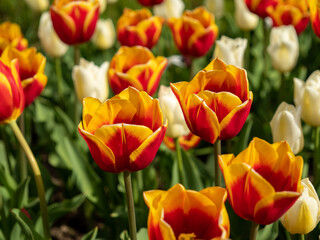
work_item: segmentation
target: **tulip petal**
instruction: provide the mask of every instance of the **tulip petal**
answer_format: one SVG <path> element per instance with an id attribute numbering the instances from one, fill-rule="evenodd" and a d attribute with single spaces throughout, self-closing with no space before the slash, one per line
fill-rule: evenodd
<path id="1" fill-rule="evenodd" d="M 92 117 L 98 108 L 100 107 L 101 103 L 98 99 L 90 97 L 87 97 L 83 99 L 83 107 L 82 120 L 84 129 L 85 131 L 87 127 L 92 118 Z"/>

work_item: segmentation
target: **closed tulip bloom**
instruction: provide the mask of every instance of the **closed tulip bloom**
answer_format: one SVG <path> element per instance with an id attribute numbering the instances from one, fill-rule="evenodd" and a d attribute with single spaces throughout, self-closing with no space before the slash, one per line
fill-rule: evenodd
<path id="1" fill-rule="evenodd" d="M 20 51 L 12 47 L 7 47 L 3 53 L 2 53 L 1 57 L 7 64 L 14 59 L 18 58 L 19 64 L 19 74 L 24 92 L 25 96 L 25 107 L 31 104 L 37 96 L 39 96 L 47 83 L 47 77 L 44 73 L 45 63 L 46 65 L 46 59 L 41 53 L 37 53 L 36 48 L 30 48 Z"/>
<path id="2" fill-rule="evenodd" d="M 73 45 L 82 43 L 87 41 L 90 39 L 94 32 L 99 15 L 99 0 L 54 0 L 54 2 L 50 9 L 51 17 L 54 28 L 60 39 L 65 43 L 69 45 Z"/>
<path id="3" fill-rule="evenodd" d="M 314 33 L 319 37 L 320 37 L 320 6 L 317 0 L 307 0 L 309 6 L 310 12 L 310 19 Z"/>
<path id="4" fill-rule="evenodd" d="M 1 100 L 0 109 L 0 124 L 4 124 L 8 123 L 17 119 L 23 111 L 25 105 L 24 100 L 25 102 L 24 94 L 21 83 L 19 75 L 19 65 L 17 59 L 13 60 L 7 66 L 0 57 L 0 102 Z"/>
<path id="5" fill-rule="evenodd" d="M 311 74 L 305 82 L 299 79 L 294 78 L 294 102 L 297 107 L 301 107 L 301 118 L 307 123 L 312 126 L 320 126 L 320 71 L 318 70 Z"/>
<path id="6" fill-rule="evenodd" d="M 277 5 L 280 0 L 244 0 L 249 10 L 254 13 L 263 18 L 267 17 L 268 16 L 267 9 L 269 6 L 273 6 L 273 7 Z"/>
<path id="7" fill-rule="evenodd" d="M 20 26 L 14 23 L 8 22 L 4 22 L 0 24 L 0 54 L 2 53 L 7 46 L 12 46 L 18 49 L 18 50 L 22 50 L 28 47 L 28 43 L 27 39 L 25 39 L 21 31 Z"/>
<path id="8" fill-rule="evenodd" d="M 138 10 L 124 9 L 122 16 L 119 19 L 117 23 L 117 36 L 119 41 L 121 45 L 130 46 L 135 46 L 137 45 L 146 47 L 150 49 L 158 42 L 161 33 L 163 21 L 161 17 L 157 16 L 153 16 L 149 10 L 144 8 L 145 9 Z"/>
<path id="9" fill-rule="evenodd" d="M 49 5 L 49 1 L 47 0 L 25 0 L 25 1 L 29 7 L 33 10 L 37 12 L 41 12 L 46 10 L 47 9 Z"/>
<path id="10" fill-rule="evenodd" d="M 186 151 L 190 149 L 194 148 L 200 143 L 201 139 L 201 138 L 191 133 L 188 134 L 183 136 L 178 137 L 178 142 L 181 147 Z M 165 136 L 163 142 L 170 150 L 174 151 L 176 150 L 175 139 L 170 137 Z"/>
<path id="11" fill-rule="evenodd" d="M 237 24 L 239 28 L 246 31 L 250 31 L 255 29 L 258 23 L 259 19 L 258 15 L 255 14 L 250 11 L 244 1 L 245 0 L 236 0 L 234 1 L 235 5 L 235 19 Z"/>
<path id="12" fill-rule="evenodd" d="M 236 214 L 245 219 L 250 220 L 258 224 L 267 225 L 276 221 L 290 208 L 299 197 L 301 188 L 300 183 L 303 165 L 303 160 L 301 156 L 294 156 L 287 142 L 281 142 L 270 144 L 263 140 L 258 138 L 254 138 L 246 149 L 236 157 L 232 154 L 220 155 L 218 158 L 220 167 L 223 173 L 226 186 L 228 193 L 228 198 L 231 205 Z"/>
<path id="13" fill-rule="evenodd" d="M 47 54 L 53 57 L 60 57 L 64 55 L 67 51 L 68 49 L 68 45 L 64 44 L 57 35 L 53 28 L 52 22 L 51 19 L 49 12 L 43 12 L 41 16 L 39 25 L 38 34 L 40 41 L 42 47 Z"/>
<path id="14" fill-rule="evenodd" d="M 306 1 L 296 0 L 288 0 L 283 2 L 279 2 L 276 6 L 271 6 L 267 8 L 267 11 L 270 17 L 272 18 L 273 22 L 273 26 L 289 25 L 293 25 L 296 30 L 297 34 L 299 34 L 304 31 L 307 26 L 309 22 L 309 14 L 308 7 Z"/>
<path id="15" fill-rule="evenodd" d="M 148 225 L 148 232 L 149 240 L 155 240 L 200 239 L 225 239 L 229 238 L 230 228 L 229 218 L 224 204 L 227 197 L 226 189 L 218 187 L 208 187 L 198 192 L 193 190 L 186 190 L 181 184 L 177 184 L 167 191 L 159 190 L 152 190 L 143 193 L 145 202 L 149 208 Z"/>
<path id="16" fill-rule="evenodd" d="M 205 0 L 204 3 L 204 5 L 208 11 L 209 10 L 212 14 L 213 13 L 216 18 L 219 19 L 223 17 L 224 16 L 225 0 Z"/>
<path id="17" fill-rule="evenodd" d="M 238 68 L 232 65 L 227 65 L 222 61 L 218 59 L 214 59 L 207 67 L 197 73 L 195 77 L 189 82 L 182 82 L 171 84 L 171 87 L 181 106 L 187 125 L 192 133 L 200 137 L 207 142 L 214 143 L 218 138 L 223 140 L 232 138 L 238 134 L 246 120 L 251 108 L 253 96 L 251 91 L 249 91 L 248 81 L 245 69 Z"/>
<path id="18" fill-rule="evenodd" d="M 315 228 L 319 222 L 320 218 L 320 203 L 319 198 L 316 191 L 311 183 L 308 178 L 304 178 L 306 179 L 301 180 L 302 194 L 290 209 L 280 218 L 281 222 L 286 229 L 292 234 L 307 234 Z"/>
<path id="19" fill-rule="evenodd" d="M 114 25 L 111 19 L 99 19 L 97 23 L 96 29 L 91 39 L 92 42 L 100 49 L 105 50 L 110 48 L 114 45 L 116 36 Z"/>
<path id="20" fill-rule="evenodd" d="M 162 17 L 166 19 L 173 17 L 177 18 L 181 17 L 185 7 L 184 2 L 181 0 L 166 0 L 159 4 L 154 6 L 153 9 L 154 15 Z"/>
<path id="21" fill-rule="evenodd" d="M 132 86 L 136 88 L 140 91 L 145 91 L 152 96 L 157 90 L 162 74 L 166 67 L 167 63 L 167 59 L 161 56 L 155 57 L 149 49 L 144 47 L 137 46 L 133 47 L 129 47 L 123 46 L 118 51 L 111 60 L 110 65 L 108 72 L 108 77 L 110 85 L 114 93 L 118 94 L 123 90 L 129 86 Z"/>
<path id="22" fill-rule="evenodd" d="M 221 39 L 216 41 L 216 44 L 214 54 L 213 53 L 214 58 L 219 58 L 228 64 L 243 68 L 243 61 L 244 55 L 247 45 L 247 39 L 240 38 L 232 39 L 222 35 Z"/>
<path id="23" fill-rule="evenodd" d="M 168 19 L 168 24 L 170 28 L 173 35 L 174 40 L 177 47 L 182 54 L 186 56 L 196 57 L 200 57 L 206 54 L 214 43 L 215 40 L 218 34 L 218 28 L 215 23 L 214 16 L 203 7 L 198 7 L 192 11 L 187 10 L 183 14 L 181 18 L 172 18 Z"/>
<path id="24" fill-rule="evenodd" d="M 273 142 L 287 141 L 291 148 L 293 153 L 296 154 L 302 150 L 304 146 L 304 138 L 302 130 L 300 117 L 301 115 L 301 111 L 296 109 L 293 105 L 287 104 L 286 102 L 282 102 L 278 107 L 270 123 L 273 138 Z"/>
<path id="25" fill-rule="evenodd" d="M 138 0 L 139 3 L 144 6 L 153 6 L 159 4 L 160 4 L 165 0 Z"/>
<path id="26" fill-rule="evenodd" d="M 166 126 L 163 122 L 162 114 L 158 100 L 152 98 L 145 92 L 140 92 L 134 88 L 130 87 L 103 103 L 97 99 L 88 97 L 83 100 L 83 116 L 78 128 L 81 135 L 87 143 L 92 156 L 96 163 L 102 170 L 115 173 L 126 171 L 134 172 L 145 168 L 152 162 L 163 139 L 166 130 Z"/>
<path id="27" fill-rule="evenodd" d="M 88 97 L 93 97 L 98 99 L 102 102 L 106 100 L 108 96 L 109 92 L 108 82 L 107 77 L 107 71 L 109 66 L 109 62 L 104 62 L 100 67 L 96 66 L 93 62 L 89 62 L 84 59 L 80 59 L 80 65 L 74 65 L 72 72 L 72 79 L 73 79 L 76 92 L 78 98 L 82 103 L 83 98 Z"/>
<path id="28" fill-rule="evenodd" d="M 287 26 L 283 26 L 277 27 L 272 28 L 270 36 L 270 43 L 267 49 L 272 61 L 273 68 L 281 72 L 288 72 L 292 70 L 296 65 L 299 54 L 299 45 L 297 33 L 292 25 Z"/>

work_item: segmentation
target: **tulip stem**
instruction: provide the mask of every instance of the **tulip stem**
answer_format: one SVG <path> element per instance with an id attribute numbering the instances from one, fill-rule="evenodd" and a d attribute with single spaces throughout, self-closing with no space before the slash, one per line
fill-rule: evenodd
<path id="1" fill-rule="evenodd" d="M 219 167 L 218 160 L 218 155 L 221 155 L 221 140 L 218 139 L 214 144 L 214 156 L 215 160 L 214 158 L 215 164 L 215 186 L 222 186 L 221 181 L 221 171 Z"/>
<path id="2" fill-rule="evenodd" d="M 20 181 L 22 181 L 26 179 L 28 174 L 27 164 L 26 160 L 26 156 L 25 154 L 22 146 L 20 146 L 19 151 L 19 155 L 18 153 L 19 159 L 19 167 Z M 24 112 L 21 113 L 19 120 L 19 127 L 22 134 L 23 136 L 25 133 L 25 123 Z"/>
<path id="3" fill-rule="evenodd" d="M 80 51 L 79 45 L 75 45 L 74 48 L 74 65 L 79 65 L 80 63 L 81 52 Z M 77 96 L 75 96 L 74 103 L 74 121 L 76 125 L 77 125 L 79 121 L 78 116 L 78 101 Z M 74 87 L 74 92 L 76 88 L 75 89 L 75 84 Z"/>
<path id="4" fill-rule="evenodd" d="M 74 65 L 78 65 L 80 64 L 80 60 L 81 54 L 80 49 L 78 45 L 75 45 L 74 48 Z"/>
<path id="5" fill-rule="evenodd" d="M 137 240 L 136 225 L 135 213 L 134 204 L 132 187 L 131 178 L 131 174 L 129 171 L 125 171 L 123 172 L 125 187 L 126 191 L 127 205 L 128 209 L 129 225 L 130 236 L 131 240 Z"/>
<path id="6" fill-rule="evenodd" d="M 60 100 L 62 100 L 62 96 L 63 96 L 62 92 L 63 88 L 62 76 L 61 65 L 61 60 L 58 56 L 56 59 L 55 57 L 55 68 L 56 72 L 57 88 L 58 94 L 60 98 Z"/>
<path id="7" fill-rule="evenodd" d="M 319 145 L 320 141 L 320 137 L 319 135 L 320 131 L 320 127 L 315 127 L 314 132 L 315 136 L 314 137 L 314 148 L 313 165 L 313 181 L 314 185 L 317 185 L 318 181 L 318 164 L 320 153 L 319 155 L 320 149 L 319 150 L 320 146 Z"/>
<path id="8" fill-rule="evenodd" d="M 33 154 L 20 129 L 15 121 L 11 121 L 13 122 L 10 122 L 10 126 L 12 129 L 16 137 L 24 151 L 28 159 L 30 165 L 32 169 L 34 175 L 40 203 L 40 211 L 42 216 L 42 220 L 44 235 L 45 239 L 51 239 L 50 234 L 49 219 L 48 217 L 47 206 L 45 198 L 45 192 L 42 178 L 40 170 L 36 160 Z"/>
<path id="9" fill-rule="evenodd" d="M 181 184 L 185 186 L 185 181 L 184 170 L 182 158 L 181 151 L 181 149 L 178 138 L 175 138 L 175 145 L 177 157 L 177 160 L 179 172 L 179 179 Z"/>
<path id="10" fill-rule="evenodd" d="M 259 228 L 259 224 L 256 223 L 252 221 L 250 234 L 250 238 L 248 239 L 252 240 L 256 240 L 257 235 Z"/>
<path id="11" fill-rule="evenodd" d="M 304 234 L 300 234 L 299 239 L 300 240 L 304 240 L 305 239 Z"/>

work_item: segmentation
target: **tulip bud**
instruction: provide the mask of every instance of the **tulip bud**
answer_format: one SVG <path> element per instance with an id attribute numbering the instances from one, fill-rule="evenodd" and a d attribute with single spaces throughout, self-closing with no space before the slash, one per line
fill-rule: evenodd
<path id="1" fill-rule="evenodd" d="M 225 62 L 230 65 L 232 65 L 243 68 L 243 61 L 245 50 L 247 46 L 247 39 L 238 38 L 234 39 L 229 38 L 225 36 L 222 36 L 221 39 L 216 41 L 216 45 L 213 57 L 214 58 L 218 57 L 219 58 Z"/>
<path id="2" fill-rule="evenodd" d="M 185 7 L 184 2 L 181 0 L 166 0 L 160 4 L 154 6 L 153 9 L 154 15 L 162 17 L 166 19 L 173 17 L 177 18 L 181 17 L 182 14 Z"/>
<path id="3" fill-rule="evenodd" d="M 49 5 L 49 1 L 47 0 L 25 0 L 25 1 L 29 7 L 33 10 L 37 12 L 41 12 L 47 9 Z"/>
<path id="4" fill-rule="evenodd" d="M 160 103 L 160 107 L 162 111 L 164 120 L 167 119 L 168 123 L 167 131 L 166 132 L 166 136 L 173 138 L 175 138 L 189 134 L 190 132 L 187 126 L 180 106 L 178 101 L 177 100 L 170 87 L 168 87 L 161 85 L 159 90 L 158 97 Z"/>
<path id="5" fill-rule="evenodd" d="M 247 31 L 254 30 L 256 27 L 258 23 L 259 19 L 258 15 L 255 14 L 250 11 L 249 10 L 247 6 L 244 2 L 243 0 L 235 0 L 235 18 L 236 22 L 240 29 Z"/>
<path id="6" fill-rule="evenodd" d="M 86 97 L 91 97 L 98 98 L 102 103 L 106 100 L 108 96 L 109 90 L 107 82 L 107 71 L 109 67 L 109 62 L 104 62 L 100 67 L 96 66 L 93 62 L 89 62 L 84 59 L 80 59 L 80 65 L 74 66 L 72 72 L 72 76 L 79 101 Z"/>
<path id="7" fill-rule="evenodd" d="M 51 19 L 50 14 L 49 12 L 43 12 L 41 16 L 39 25 L 38 34 L 40 41 L 42 47 L 47 54 L 53 57 L 60 57 L 64 55 L 68 49 L 68 46 L 61 41 L 55 31 L 54 31 Z"/>
<path id="8" fill-rule="evenodd" d="M 209 11 L 214 14 L 215 18 L 219 19 L 223 17 L 224 16 L 224 12 L 225 4 L 224 0 L 205 0 L 204 5 L 208 11 Z"/>
<path id="9" fill-rule="evenodd" d="M 281 222 L 286 229 L 292 234 L 306 234 L 312 231 L 317 225 L 320 219 L 320 202 L 317 193 L 309 179 L 305 178 L 305 179 L 301 180 L 302 194 L 290 209 L 280 218 Z"/>
<path id="10" fill-rule="evenodd" d="M 297 107 L 301 107 L 301 118 L 307 123 L 312 126 L 320 126 L 320 71 L 318 70 L 311 74 L 305 82 L 299 79 L 294 78 L 294 102 Z"/>
<path id="11" fill-rule="evenodd" d="M 94 33 L 91 39 L 92 42 L 99 48 L 103 50 L 105 50 L 111 48 L 114 44 L 116 35 L 114 25 L 111 19 L 99 19 Z"/>
<path id="12" fill-rule="evenodd" d="M 271 57 L 273 67 L 277 70 L 281 72 L 288 72 L 292 70 L 296 65 L 299 54 L 299 44 L 297 34 L 294 27 L 291 25 L 287 26 L 283 26 L 277 27 L 272 28 L 270 36 L 270 43 L 267 49 L 268 52 Z"/>
<path id="13" fill-rule="evenodd" d="M 294 154 L 296 154 L 302 150 L 304 146 L 304 138 L 301 126 L 300 117 L 301 112 L 300 109 L 298 110 L 292 105 L 282 102 L 277 109 L 270 123 L 273 138 L 273 142 L 287 141 L 291 148 Z"/>

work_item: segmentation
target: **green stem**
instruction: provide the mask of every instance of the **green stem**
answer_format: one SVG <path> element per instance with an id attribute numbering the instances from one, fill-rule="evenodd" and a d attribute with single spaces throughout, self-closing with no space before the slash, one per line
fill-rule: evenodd
<path id="1" fill-rule="evenodd" d="M 175 138 L 175 145 L 177 157 L 177 160 L 179 172 L 179 180 L 181 184 L 185 186 L 185 181 L 184 170 L 182 158 L 181 149 L 178 138 Z"/>
<path id="2" fill-rule="evenodd" d="M 221 171 L 219 167 L 218 160 L 218 155 L 221 155 L 221 140 L 218 139 L 214 144 L 214 151 L 215 167 L 215 186 L 219 186 L 223 185 L 221 183 Z"/>
<path id="3" fill-rule="evenodd" d="M 305 238 L 303 234 L 300 234 L 299 236 L 299 240 L 304 240 Z"/>
<path id="4" fill-rule="evenodd" d="M 285 232 L 287 240 L 292 240 L 290 233 L 285 229 Z"/>
<path id="5" fill-rule="evenodd" d="M 256 240 L 257 235 L 259 228 L 259 224 L 258 224 L 254 222 L 253 221 L 251 225 L 250 238 L 248 239 L 252 240 Z"/>
<path id="6" fill-rule="evenodd" d="M 80 64 L 80 60 L 81 54 L 80 49 L 78 45 L 75 45 L 74 48 L 74 65 L 78 65 Z M 77 96 L 75 96 L 74 103 L 74 121 L 76 125 L 77 125 L 79 121 L 78 110 L 79 112 L 78 105 L 79 104 L 78 101 Z M 74 87 L 74 92 L 75 90 L 75 85 Z"/>
<path id="7" fill-rule="evenodd" d="M 193 57 L 190 57 L 189 60 L 190 61 L 189 64 L 190 64 L 189 67 L 190 71 L 189 76 L 189 80 L 190 82 L 193 78 L 194 76 L 194 61 Z"/>
<path id="8" fill-rule="evenodd" d="M 127 171 L 126 171 L 124 172 L 123 173 L 125 186 L 126 192 L 127 205 L 128 209 L 129 225 L 130 236 L 131 240 L 137 240 L 136 227 L 135 213 L 134 204 L 132 187 L 131 178 L 131 173 Z"/>
<path id="9" fill-rule="evenodd" d="M 80 60 L 81 54 L 79 45 L 75 45 L 74 48 L 74 65 L 78 65 L 80 64 Z"/>
<path id="10" fill-rule="evenodd" d="M 62 100 L 63 92 L 63 81 L 62 76 L 61 63 L 61 59 L 57 57 L 57 58 L 54 59 L 55 63 L 56 78 L 57 82 L 57 88 L 58 94 L 60 98 L 60 100 Z"/>
<path id="11" fill-rule="evenodd" d="M 250 69 L 250 53 L 251 47 L 250 49 L 251 41 L 251 31 L 245 31 L 245 37 L 247 40 L 247 46 L 245 54 L 245 59 L 244 66 L 247 71 Z"/>
<path id="12" fill-rule="evenodd" d="M 26 156 L 24 152 L 24 150 L 22 146 L 20 146 L 19 151 L 19 167 L 20 181 L 22 181 L 26 179 L 28 174 L 27 171 L 28 170 L 27 167 Z M 19 122 L 19 127 L 22 134 L 24 137 L 25 131 L 25 114 L 24 112 L 20 115 Z"/>
<path id="13" fill-rule="evenodd" d="M 45 192 L 41 174 L 39 167 L 35 158 L 28 144 L 25 139 L 16 122 L 12 121 L 11 123 L 10 121 L 10 126 L 12 129 L 16 137 L 24 151 L 27 157 L 35 178 L 36 185 L 40 202 L 40 210 L 42 217 L 43 228 L 44 234 L 45 239 L 51 239 L 50 234 L 49 219 L 48 217 L 47 206 L 45 198 Z"/>
<path id="14" fill-rule="evenodd" d="M 318 164 L 320 153 L 320 145 L 319 147 L 320 139 L 320 127 L 315 127 L 314 130 L 314 148 L 313 165 L 313 181 L 314 185 L 317 185 L 318 181 Z"/>

